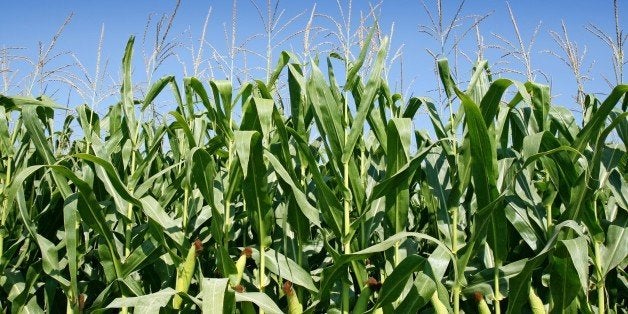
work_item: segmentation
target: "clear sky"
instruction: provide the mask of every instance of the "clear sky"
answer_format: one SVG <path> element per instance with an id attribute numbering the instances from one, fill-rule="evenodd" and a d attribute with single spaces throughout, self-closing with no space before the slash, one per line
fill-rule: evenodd
<path id="1" fill-rule="evenodd" d="M 49 68 L 75 63 L 78 59 L 90 75 L 94 73 L 100 33 L 104 25 L 104 38 L 102 52 L 102 65 L 108 60 L 107 74 L 101 85 L 113 84 L 119 77 L 120 60 L 129 35 L 136 35 L 135 82 L 146 82 L 147 78 L 142 61 L 141 41 L 150 13 L 153 23 L 149 30 L 154 35 L 155 23 L 161 15 L 172 11 L 175 1 L 138 0 L 130 1 L 109 0 L 103 1 L 70 0 L 60 1 L 28 0 L 1 0 L 2 24 L 0 28 L 0 48 L 24 48 L 20 50 L 8 50 L 11 56 L 36 57 L 39 42 L 48 43 L 59 27 L 70 13 L 75 13 L 52 52 L 59 53 L 72 52 L 77 60 L 65 53 L 50 63 Z M 576 89 L 575 81 L 567 66 L 555 57 L 544 51 L 549 50 L 562 54 L 550 35 L 550 31 L 560 31 L 561 19 L 565 22 L 571 39 L 578 44 L 581 52 L 587 47 L 583 72 L 590 68 L 590 81 L 586 82 L 586 91 L 603 94 L 610 91 L 602 76 L 613 81 L 611 51 L 598 39 L 584 28 L 591 22 L 612 35 L 614 30 L 613 6 L 612 0 L 578 1 L 527 0 L 510 2 L 523 38 L 527 43 L 541 21 L 540 30 L 531 51 L 533 69 L 541 69 L 546 76 L 537 73 L 536 80 L 550 84 L 557 103 L 576 109 L 573 99 Z M 419 26 L 431 23 L 420 0 L 384 0 L 377 11 L 382 31 L 389 34 L 394 22 L 391 53 L 403 45 L 403 91 L 399 87 L 400 58 L 393 64 L 389 75 L 392 88 L 407 95 L 432 96 L 437 83 L 433 71 L 433 60 L 425 49 L 439 50 L 438 42 L 419 31 Z M 184 77 L 183 63 L 188 74 L 192 71 L 190 46 L 197 49 L 206 15 L 211 7 L 203 56 L 204 75 L 210 75 L 209 66 L 213 68 L 214 77 L 225 78 L 212 52 L 214 48 L 223 57 L 228 52 L 224 29 L 231 29 L 232 0 L 218 1 L 183 0 L 174 21 L 168 40 L 179 42 L 175 55 L 168 58 L 155 74 L 154 78 L 167 74 Z M 503 57 L 504 51 L 489 47 L 503 43 L 494 34 L 516 42 L 506 3 L 502 0 L 467 0 L 461 16 L 479 16 L 492 13 L 480 23 L 481 34 L 487 47 L 486 56 L 495 69 L 506 67 L 522 70 L 521 63 L 511 56 Z M 237 0 L 237 45 L 245 44 L 248 51 L 239 53 L 235 64 L 244 67 L 243 63 L 252 68 L 265 66 L 265 60 L 254 53 L 265 54 L 266 41 L 263 36 L 248 38 L 263 31 L 263 24 L 255 7 L 250 0 Z M 301 31 L 305 28 L 315 2 L 307 1 L 284 0 L 279 2 L 278 11 L 285 10 L 279 21 L 279 26 L 302 12 L 294 21 L 272 41 L 277 43 L 290 34 Z M 316 42 L 334 41 L 333 36 L 327 36 L 334 27 L 322 14 L 341 19 L 337 1 L 317 1 L 313 25 L 328 28 L 312 39 Z M 15 74 L 9 93 L 21 92 L 27 79 L 22 78 L 33 66 L 14 57 L 11 61 L 11 74 Z M 303 35 L 299 34 L 273 50 L 273 65 L 281 49 L 303 50 Z M 358 24 L 360 13 L 368 11 L 369 2 L 354 0 L 352 4 L 352 19 L 354 29 Z M 46 93 L 53 93 L 56 99 L 64 104 L 67 100 L 68 88 L 51 82 Z M 476 44 L 473 30 L 460 45 L 462 51 L 474 57 Z M 443 1 L 445 22 L 451 20 L 459 1 Z M 472 18 L 463 20 L 451 36 L 460 36 L 472 22 Z M 460 81 L 468 80 L 468 63 L 459 55 L 461 67 Z M 620 12 L 628 15 L 628 1 L 620 0 Z M 82 101 L 75 95 L 70 98 L 70 108 L 77 105 Z M 266 1 L 257 0 L 258 7 L 266 14 Z M 513 79 L 526 80 L 520 74 L 502 74 Z M 425 0 L 426 5 L 435 13 L 435 1 Z M 347 1 L 340 0 L 345 17 L 348 13 Z M 75 66 L 67 68 L 68 73 L 80 73 Z M 258 78 L 263 78 L 262 72 L 252 72 Z M 624 28 L 628 18 L 620 21 Z"/>

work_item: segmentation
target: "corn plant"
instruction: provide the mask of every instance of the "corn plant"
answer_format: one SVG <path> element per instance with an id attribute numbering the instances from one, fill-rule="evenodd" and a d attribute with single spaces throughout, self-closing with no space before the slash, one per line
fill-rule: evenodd
<path id="1" fill-rule="evenodd" d="M 451 114 L 443 120 L 435 103 L 426 98 L 405 99 L 391 91 L 383 77 L 388 40 L 382 40 L 367 78 L 361 76 L 369 46 L 365 45 L 356 59 L 342 58 L 344 81 L 339 83 L 330 59 L 301 60 L 285 51 L 265 80 L 243 81 L 237 91 L 231 81 L 167 77 L 155 80 L 142 98 L 137 99 L 131 79 L 134 38 L 129 39 L 122 61 L 123 80 L 119 100 L 100 115 L 85 105 L 76 106 L 62 123 L 54 122 L 55 112 L 68 110 L 45 96 L 36 98 L 0 95 L 0 210 L 0 305 L 5 312 L 132 312 L 183 311 L 239 313 L 302 313 L 481 312 L 618 312 L 625 308 L 628 228 L 627 85 L 616 86 L 603 101 L 587 95 L 584 105 L 589 113 L 580 124 L 568 109 L 552 104 L 548 85 L 491 77 L 487 61 L 478 61 L 466 88 L 455 83 L 445 58 L 436 62 Z M 168 94 L 176 104 L 164 120 L 143 120 L 157 96 Z M 432 126 L 416 126 L 413 119 L 420 109 L 428 113 Z M 277 85 L 285 76 L 289 97 L 278 97 Z M 608 141 L 612 133 L 622 142 Z"/>

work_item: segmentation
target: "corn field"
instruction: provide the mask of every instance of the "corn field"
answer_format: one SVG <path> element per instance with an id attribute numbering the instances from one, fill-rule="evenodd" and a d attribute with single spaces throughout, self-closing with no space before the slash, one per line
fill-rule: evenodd
<path id="1" fill-rule="evenodd" d="M 383 77 L 388 46 L 384 39 L 372 63 L 366 62 L 367 47 L 342 69 L 333 69 L 329 60 L 303 60 L 285 51 L 268 78 L 240 83 L 169 76 L 156 80 L 141 100 L 134 94 L 131 69 L 134 39 L 129 39 L 122 61 L 123 80 L 117 102 L 100 115 L 88 104 L 69 109 L 47 98 L 0 95 L 0 287 L 0 307 L 6 313 L 196 312 L 217 313 L 625 313 L 628 302 L 628 153 L 628 85 L 618 85 L 602 99 L 586 95 L 582 117 L 577 119 L 570 110 L 553 104 L 548 85 L 492 77 L 487 61 L 478 61 L 464 86 L 454 81 L 446 58 L 436 63 L 447 105 L 444 111 L 427 98 L 394 95 Z M 166 120 L 148 119 L 145 111 L 160 96 L 176 100 Z M 414 125 L 418 110 L 427 111 L 431 125 Z M 59 112 L 65 112 L 65 121 L 54 121 Z M 280 83 L 289 97 L 279 97 Z"/>

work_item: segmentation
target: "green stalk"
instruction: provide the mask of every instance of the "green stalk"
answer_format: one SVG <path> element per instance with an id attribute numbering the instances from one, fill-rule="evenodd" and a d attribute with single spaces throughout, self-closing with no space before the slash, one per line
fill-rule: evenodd
<path id="1" fill-rule="evenodd" d="M 231 202 L 229 197 L 225 198 L 224 215 L 224 227 L 223 225 L 224 247 L 228 247 L 229 240 L 230 222 L 229 224 L 230 216 L 230 208 Z M 232 162 L 233 146 L 233 139 L 229 139 L 228 156 L 226 167 L 227 175 L 227 182 L 229 179 L 229 173 L 231 166 Z M 229 127 L 232 128 L 232 121 L 230 117 L 229 123 Z"/>
<path id="2" fill-rule="evenodd" d="M 349 235 L 350 231 L 350 205 L 349 200 L 345 197 L 343 202 L 344 212 L 344 222 L 343 224 L 345 237 Z M 348 161 L 343 163 L 343 186 L 346 192 L 349 190 L 349 170 Z M 344 253 L 347 254 L 351 252 L 350 241 L 343 239 Z M 348 126 L 348 105 L 345 97 L 345 122 Z M 348 135 L 345 131 L 344 138 L 345 144 L 347 141 Z"/>
<path id="3" fill-rule="evenodd" d="M 0 227 L 3 229 L 0 229 L 0 259 L 2 259 L 3 253 L 3 244 L 6 233 L 5 229 L 6 219 L 8 215 L 8 199 L 5 197 L 3 201 L 3 205 L 0 214 L 1 223 Z M 5 190 L 6 191 L 11 179 L 11 167 L 12 157 L 9 156 L 7 159 L 7 170 L 3 190 L 4 188 L 3 195 Z"/>
<path id="4" fill-rule="evenodd" d="M 458 245 L 457 241 L 458 237 L 458 229 L 457 229 L 459 221 L 459 206 L 455 206 L 451 208 L 452 220 L 451 231 L 452 239 L 451 241 L 453 257 L 454 257 L 453 263 L 456 264 L 458 263 Z M 455 127 L 454 125 L 455 121 L 453 114 L 452 103 L 451 99 L 447 98 L 450 116 L 450 124 L 452 128 L 452 147 L 455 163 L 454 167 L 456 167 L 458 163 L 457 144 L 457 139 Z M 460 278 L 458 278 L 458 274 L 456 273 L 454 278 L 455 282 L 452 290 L 454 308 L 453 310 L 455 314 L 458 314 L 460 311 L 460 305 L 459 307 L 461 290 L 460 285 Z M 457 173 L 457 169 L 453 169 L 453 173 Z"/>
<path id="5" fill-rule="evenodd" d="M 129 221 L 125 227 L 125 258 L 129 256 L 131 252 L 131 243 L 132 229 L 133 209 L 133 205 L 129 202 L 127 206 L 127 211 L 126 215 Z M 131 177 L 134 175 L 136 163 L 136 156 L 133 150 L 131 155 L 130 176 Z"/>
<path id="6" fill-rule="evenodd" d="M 260 229 L 259 233 L 260 239 L 260 250 L 259 248 L 260 256 L 259 277 L 259 292 L 264 293 L 265 275 L 265 252 L 266 246 L 265 244 L 266 234 L 264 222 L 261 210 L 258 209 L 258 217 Z M 264 312 L 261 308 L 259 311 L 260 314 L 264 314 Z"/>
<path id="7" fill-rule="evenodd" d="M 500 314 L 501 312 L 501 308 L 500 304 L 501 296 L 499 288 L 499 268 L 501 265 L 501 261 L 495 261 L 494 270 L 494 308 L 495 314 Z"/>
<path id="8" fill-rule="evenodd" d="M 188 219 L 189 195 L 189 187 L 187 186 L 185 187 L 184 188 L 184 195 L 182 215 L 182 222 L 184 234 L 186 231 L 188 223 Z"/>
<path id="9" fill-rule="evenodd" d="M 361 182 L 363 186 L 367 186 L 367 176 L 368 166 L 366 163 L 365 149 L 360 148 L 360 158 Z M 365 247 L 368 241 L 367 238 L 367 233 L 366 222 L 362 219 L 360 222 L 360 241 L 361 247 Z M 360 216 L 364 212 L 359 212 Z"/>
<path id="10" fill-rule="evenodd" d="M 605 282 L 601 267 L 602 263 L 601 258 L 600 248 L 600 244 L 597 240 L 594 243 L 595 264 L 597 275 L 598 282 L 597 283 L 597 290 L 598 314 L 604 314 L 606 309 L 605 294 Z"/>
<path id="11" fill-rule="evenodd" d="M 351 246 L 350 242 L 347 238 L 350 233 L 350 205 L 349 200 L 344 196 L 343 209 L 344 214 L 343 231 L 345 238 L 342 239 L 343 243 L 343 253 L 347 254 L 351 253 Z M 342 302 L 342 313 L 349 313 L 349 304 L 350 300 L 349 293 L 350 288 L 348 283 L 343 283 Z M 345 191 L 349 191 L 349 170 L 348 161 L 343 162 L 343 186 Z M 344 105 L 344 116 L 345 128 L 349 126 L 349 115 L 348 92 L 345 92 Z M 345 129 L 344 135 L 344 143 L 346 144 L 348 137 L 347 131 Z M 348 75 L 348 67 L 346 70 Z M 348 60 L 348 57 L 344 60 Z"/>
<path id="12" fill-rule="evenodd" d="M 458 234 L 457 226 L 458 222 L 458 208 L 454 206 L 452 214 L 452 243 L 453 263 L 456 264 L 458 263 L 458 256 L 457 252 L 458 248 L 457 240 Z M 455 314 L 459 314 L 459 303 L 461 290 L 459 286 L 460 278 L 457 278 L 458 274 L 456 272 L 455 277 L 456 275 L 454 286 L 452 290 L 454 309 L 453 309 Z"/>
<path id="13" fill-rule="evenodd" d="M 350 232 L 350 205 L 349 200 L 345 197 L 343 205 L 344 209 L 344 226 L 343 231 L 345 238 L 342 239 L 343 243 L 343 253 L 347 254 L 351 253 L 350 241 L 347 238 Z M 343 283 L 342 302 L 343 313 L 349 313 L 349 305 L 350 301 L 349 292 L 350 287 L 348 283 Z M 349 188 L 348 161 L 343 164 L 343 185 L 346 192 Z M 348 108 L 346 108 L 345 113 L 345 120 L 347 117 L 347 112 Z M 345 143 L 347 140 L 347 134 L 345 131 Z"/>
<path id="14" fill-rule="evenodd" d="M 344 199 L 344 234 L 346 238 L 350 233 L 350 204 L 348 199 Z M 344 183 L 343 181 L 344 188 L 348 190 L 349 186 L 348 169 L 348 163 L 345 163 L 344 166 Z M 343 239 L 344 243 L 344 253 L 347 254 L 351 253 L 350 241 Z"/>
<path id="15" fill-rule="evenodd" d="M 0 248 L 0 260 L 4 252 L 4 247 L 3 243 L 6 235 L 6 230 L 4 230 L 5 225 L 8 214 L 8 206 L 9 208 L 8 200 L 5 195 L 2 208 L 0 210 L 0 229 Z M 12 178 L 12 170 L 11 166 L 14 159 L 9 155 L 7 158 L 6 170 L 6 175 L 3 190 L 5 191 L 11 182 Z M 18 130 L 22 127 L 22 120 L 18 119 L 15 126 L 13 134 L 10 137 L 10 144 L 15 143 L 18 134 Z"/>
<path id="16" fill-rule="evenodd" d="M 453 207 L 452 220 L 452 253 L 457 257 L 458 244 L 457 243 L 458 232 L 457 228 L 459 216 L 458 218 L 458 209 L 456 206 L 454 209 Z"/>
<path id="17" fill-rule="evenodd" d="M 71 302 L 72 297 L 70 296 L 68 296 L 66 304 L 66 313 L 70 314 L 71 313 L 75 313 L 72 304 L 72 300 Z"/>
<path id="18" fill-rule="evenodd" d="M 460 297 L 461 289 L 457 282 L 455 284 L 452 290 L 453 290 L 453 297 L 454 313 L 457 314 L 460 312 Z M 446 313 L 448 311 L 446 311 L 442 313 Z M 438 310 L 437 313 L 440 313 Z M 431 298 L 434 299 L 434 297 Z"/>
<path id="19" fill-rule="evenodd" d="M 128 222 L 125 227 L 125 260 L 131 253 L 132 228 L 133 212 L 133 205 L 130 203 L 128 203 L 126 216 L 127 216 L 129 222 Z M 131 158 L 130 173 L 130 178 L 134 175 L 136 164 L 136 159 L 135 150 L 132 150 Z M 124 306 L 121 310 L 121 314 L 128 314 L 128 308 Z M 130 191 L 132 195 L 132 191 Z"/>
<path id="20" fill-rule="evenodd" d="M 598 304 L 598 313 L 600 314 L 604 314 L 606 305 L 605 304 L 605 285 L 604 281 L 600 281 L 602 282 L 598 282 L 597 288 Z"/>
<path id="21" fill-rule="evenodd" d="M 5 237 L 5 233 L 4 229 L 0 229 L 0 262 L 2 262 L 3 248 L 3 242 Z M 4 227 L 4 223 L 3 222 L 2 227 Z"/>
<path id="22" fill-rule="evenodd" d="M 550 228 L 552 227 L 552 218 L 553 220 L 552 213 L 552 206 L 553 205 L 550 204 L 546 205 L 547 219 L 547 231 L 550 232 Z"/>

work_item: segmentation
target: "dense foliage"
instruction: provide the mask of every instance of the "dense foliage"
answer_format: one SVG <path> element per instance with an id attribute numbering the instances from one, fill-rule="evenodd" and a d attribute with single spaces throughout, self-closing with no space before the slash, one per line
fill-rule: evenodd
<path id="1" fill-rule="evenodd" d="M 625 311 L 628 283 L 626 272 L 628 249 L 628 112 L 628 84 L 615 87 L 603 102 L 588 95 L 581 120 L 568 110 L 552 104 L 548 85 L 492 78 L 486 62 L 478 61 L 465 91 L 452 80 L 446 59 L 437 64 L 448 102 L 443 111 L 427 98 L 404 99 L 390 91 L 382 74 L 387 47 L 385 39 L 366 79 L 362 78 L 366 48 L 355 61 L 345 63 L 344 84 L 339 84 L 329 61 L 323 72 L 319 61 L 304 62 L 285 52 L 268 80 L 245 82 L 235 91 L 230 81 L 163 78 L 154 83 L 143 99 L 135 99 L 131 79 L 132 38 L 125 52 L 120 100 L 100 116 L 87 105 L 78 106 L 61 124 L 54 121 L 55 112 L 66 110 L 44 96 L 37 98 L 0 96 L 0 193 L 1 214 L 0 307 L 7 312 L 73 312 L 132 311 L 137 313 L 181 310 L 239 312 L 435 312 L 586 312 Z M 167 122 L 146 118 L 144 111 L 158 96 L 170 93 L 177 104 Z M 420 109 L 427 111 L 432 125 L 415 128 L 413 119 Z M 276 92 L 280 81 L 285 80 L 288 98 Z M 608 143 L 610 136 L 622 142 Z"/>

